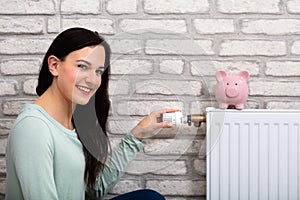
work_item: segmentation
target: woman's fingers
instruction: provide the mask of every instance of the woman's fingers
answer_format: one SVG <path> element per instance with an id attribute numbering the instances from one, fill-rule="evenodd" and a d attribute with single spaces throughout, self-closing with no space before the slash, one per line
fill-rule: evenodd
<path id="1" fill-rule="evenodd" d="M 160 123 L 162 128 L 171 128 L 172 127 L 172 123 L 170 122 L 162 122 Z"/>
<path id="2" fill-rule="evenodd" d="M 138 125 L 131 131 L 134 136 L 136 136 L 136 138 L 143 138 L 147 136 L 150 133 L 157 129 L 164 128 L 171 128 L 173 124 L 171 122 L 163 121 L 162 123 L 161 119 L 161 115 L 164 113 L 178 112 L 182 110 L 177 109 L 167 108 L 168 109 L 163 109 L 154 111 L 152 112 L 138 123 Z"/>
<path id="3" fill-rule="evenodd" d="M 182 110 L 178 109 L 166 108 L 168 109 L 163 109 L 155 111 L 153 111 L 161 114 L 166 113 L 176 112 L 180 112 Z"/>
<path id="4" fill-rule="evenodd" d="M 166 113 L 179 112 L 182 110 L 176 109 L 171 109 L 167 108 L 169 109 L 164 109 L 153 111 L 150 115 L 157 117 L 159 117 L 163 114 Z"/>
<path id="5" fill-rule="evenodd" d="M 182 110 L 176 109 L 165 109 L 165 113 L 179 112 Z"/>

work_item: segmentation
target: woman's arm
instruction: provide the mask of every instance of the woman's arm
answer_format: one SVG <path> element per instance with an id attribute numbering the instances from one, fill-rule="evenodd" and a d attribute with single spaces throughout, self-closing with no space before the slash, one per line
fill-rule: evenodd
<path id="1" fill-rule="evenodd" d="M 7 146 L 6 158 L 7 160 L 7 188 L 6 199 L 15 199 L 15 197 L 20 197 L 16 199 L 49 199 L 53 200 L 58 198 L 53 176 L 53 150 L 51 137 L 49 133 L 49 127 L 41 119 L 34 117 L 26 117 L 19 121 L 13 128 L 10 134 Z"/>
<path id="2" fill-rule="evenodd" d="M 111 156 L 106 162 L 103 170 L 101 174 L 97 177 L 96 185 L 94 189 L 87 188 L 87 195 L 92 197 L 96 196 L 97 197 L 102 197 L 114 186 L 124 173 L 127 167 L 130 163 L 135 157 L 137 152 L 143 147 L 143 143 L 138 140 L 129 132 L 121 141 L 118 145 L 113 151 Z"/>
<path id="3" fill-rule="evenodd" d="M 107 161 L 101 175 L 98 177 L 95 190 L 87 188 L 87 195 L 101 197 L 107 193 L 116 183 L 121 177 L 123 175 L 126 168 L 143 146 L 143 143 L 139 141 L 155 130 L 161 128 L 168 128 L 172 126 L 172 124 L 165 122 L 160 122 L 156 119 L 161 116 L 162 113 L 169 112 L 175 112 L 179 110 L 175 109 L 165 109 L 163 110 L 159 110 L 153 112 L 142 120 L 132 131 L 123 138 L 121 142 L 116 148 L 113 152 L 111 158 Z"/>

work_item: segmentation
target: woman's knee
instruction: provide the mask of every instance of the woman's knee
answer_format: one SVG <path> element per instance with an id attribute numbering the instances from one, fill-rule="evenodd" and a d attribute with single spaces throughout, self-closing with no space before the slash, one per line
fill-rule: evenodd
<path id="1" fill-rule="evenodd" d="M 156 191 L 151 189 L 145 189 L 144 188 L 143 193 L 146 195 L 144 196 L 151 197 L 151 199 L 160 200 L 165 200 L 165 197 L 163 195 Z"/>
<path id="2" fill-rule="evenodd" d="M 145 200 L 165 200 L 165 197 L 161 194 L 156 191 L 149 189 L 140 189 L 142 190 L 138 190 L 123 194 L 113 198 L 111 200 Z"/>

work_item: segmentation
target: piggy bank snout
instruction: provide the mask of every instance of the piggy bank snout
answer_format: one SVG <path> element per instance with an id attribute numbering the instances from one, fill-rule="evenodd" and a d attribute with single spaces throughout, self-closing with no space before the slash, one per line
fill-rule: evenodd
<path id="1" fill-rule="evenodd" d="M 239 90 L 238 92 L 237 88 L 229 87 L 231 88 L 226 88 L 225 93 L 226 91 L 226 96 L 233 98 L 238 96 L 239 94 Z"/>

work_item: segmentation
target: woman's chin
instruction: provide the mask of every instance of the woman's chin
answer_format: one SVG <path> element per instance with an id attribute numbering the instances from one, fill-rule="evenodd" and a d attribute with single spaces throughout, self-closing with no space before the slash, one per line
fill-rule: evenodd
<path id="1" fill-rule="evenodd" d="M 83 98 L 85 99 L 77 99 L 75 100 L 74 98 L 73 103 L 75 103 L 77 105 L 84 105 L 88 104 L 88 103 L 90 100 L 90 98 L 86 99 L 88 98 Z"/>

